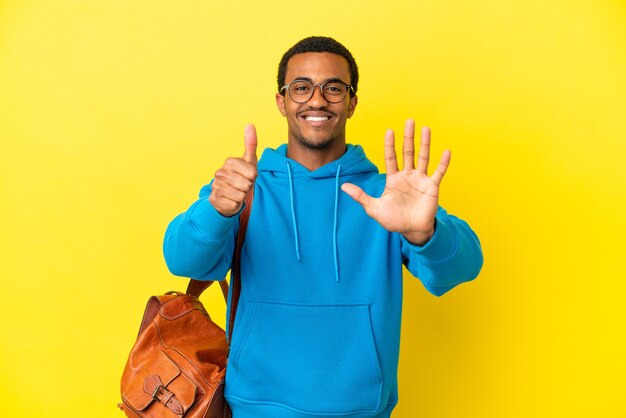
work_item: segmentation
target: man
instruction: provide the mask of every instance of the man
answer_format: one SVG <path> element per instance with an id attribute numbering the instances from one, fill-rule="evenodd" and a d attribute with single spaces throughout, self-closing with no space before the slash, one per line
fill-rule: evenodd
<path id="1" fill-rule="evenodd" d="M 164 241 L 164 255 L 172 274 L 207 280 L 222 280 L 230 267 L 239 215 L 246 196 L 254 187 L 254 199 L 241 261 L 242 288 L 234 326 L 227 370 L 225 394 L 235 418 L 389 417 L 397 401 L 397 376 L 402 295 L 402 263 L 435 295 L 441 295 L 460 283 L 477 277 L 483 263 L 479 241 L 467 224 L 438 206 L 439 186 L 451 158 L 447 150 L 433 174 L 428 176 L 430 131 L 422 129 L 418 163 L 414 166 L 414 121 L 407 121 L 404 136 L 402 171 L 398 168 L 392 130 L 385 134 L 386 175 L 382 175 L 366 157 L 361 147 L 346 144 L 345 127 L 357 104 L 358 69 L 350 51 L 331 38 L 313 37 L 301 41 L 284 54 L 279 66 L 277 107 L 287 120 L 288 142 L 275 150 L 267 148 L 257 163 L 255 127 L 247 125 L 244 136 L 245 152 L 242 158 L 229 158 L 215 174 L 213 182 L 200 190 L 200 199 L 170 223 Z"/>

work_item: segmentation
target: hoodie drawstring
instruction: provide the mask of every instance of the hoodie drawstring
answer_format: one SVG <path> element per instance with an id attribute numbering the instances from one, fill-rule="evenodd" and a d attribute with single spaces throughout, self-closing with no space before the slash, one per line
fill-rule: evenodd
<path id="1" fill-rule="evenodd" d="M 338 201 L 339 199 L 339 180 L 341 167 L 341 163 L 338 163 L 337 166 L 336 178 L 335 193 L 334 216 L 333 241 L 334 258 L 335 270 L 335 276 L 337 283 L 340 280 L 339 275 L 338 252 L 337 239 Z"/>
<path id="2" fill-rule="evenodd" d="M 297 260 L 300 260 L 299 241 L 297 225 L 294 206 L 294 192 L 292 174 L 290 165 L 288 161 L 283 162 L 286 166 L 288 171 L 288 175 L 290 187 L 290 204 L 291 208 L 292 220 L 294 232 L 294 237 L 295 245 Z"/>
<path id="3" fill-rule="evenodd" d="M 337 238 L 338 212 L 339 191 L 340 187 L 339 182 L 342 164 L 338 162 L 337 166 L 337 170 L 335 178 L 335 195 L 334 208 L 333 231 L 333 249 L 335 276 L 336 282 L 340 281 Z M 293 177 L 290 165 L 288 161 L 283 162 L 287 168 L 290 190 L 290 204 L 294 234 L 294 240 L 297 260 L 301 260 L 299 245 L 299 238 L 294 203 L 294 194 Z"/>

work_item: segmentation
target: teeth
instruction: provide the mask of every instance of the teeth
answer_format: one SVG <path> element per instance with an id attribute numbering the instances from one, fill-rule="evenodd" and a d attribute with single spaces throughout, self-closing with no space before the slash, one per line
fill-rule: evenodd
<path id="1" fill-rule="evenodd" d="M 318 122 L 325 121 L 329 119 L 328 117 L 308 116 L 305 116 L 305 120 L 310 121 Z"/>

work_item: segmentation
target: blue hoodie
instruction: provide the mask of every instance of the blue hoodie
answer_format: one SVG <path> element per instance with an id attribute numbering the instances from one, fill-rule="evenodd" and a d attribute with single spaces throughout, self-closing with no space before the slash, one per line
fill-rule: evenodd
<path id="1" fill-rule="evenodd" d="M 259 161 L 255 192 L 241 263 L 242 289 L 235 321 L 227 369 L 225 395 L 235 418 L 242 418 L 389 417 L 398 399 L 397 378 L 402 302 L 402 264 L 421 281 L 428 291 L 439 296 L 461 283 L 476 278 L 482 266 L 482 253 L 478 239 L 466 223 L 438 208 L 435 235 L 422 247 L 413 245 L 399 234 L 387 231 L 367 215 L 362 207 L 339 189 L 344 182 L 354 183 L 373 196 L 381 196 L 385 186 L 385 178 L 367 158 L 361 147 L 349 145 L 341 158 L 312 172 L 294 160 L 286 157 L 287 145 L 274 149 L 266 149 Z M 200 191 L 200 199 L 170 223 L 164 239 L 164 255 L 172 274 L 204 280 L 222 280 L 230 269 L 238 216 L 227 218 L 218 213 L 208 201 L 211 188 L 209 184 Z"/>

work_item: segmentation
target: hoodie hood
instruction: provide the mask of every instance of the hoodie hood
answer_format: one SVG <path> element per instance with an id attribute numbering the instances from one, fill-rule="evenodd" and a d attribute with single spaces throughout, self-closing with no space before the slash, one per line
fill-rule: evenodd
<path id="1" fill-rule="evenodd" d="M 336 177 L 338 169 L 341 176 L 373 172 L 378 173 L 377 167 L 371 162 L 367 158 L 363 149 L 360 145 L 356 145 L 348 144 L 345 152 L 339 159 L 325 165 L 313 171 L 311 171 L 296 161 L 287 157 L 287 144 L 283 144 L 276 149 L 266 148 L 263 153 L 257 167 L 260 172 L 269 172 L 278 177 L 284 176 L 288 176 L 289 172 L 285 163 L 288 162 L 291 172 L 292 178 L 308 177 L 312 179 L 319 179 Z"/>

